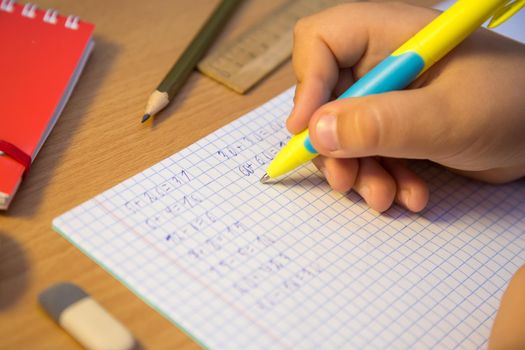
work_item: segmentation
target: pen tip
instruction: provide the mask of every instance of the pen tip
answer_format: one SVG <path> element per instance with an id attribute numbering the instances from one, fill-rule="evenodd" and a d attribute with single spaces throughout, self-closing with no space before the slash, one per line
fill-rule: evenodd
<path id="1" fill-rule="evenodd" d="M 269 183 L 267 182 L 271 180 L 271 179 L 268 175 L 268 174 L 265 173 L 261 178 L 260 181 L 263 185 L 264 184 Z"/>
<path id="2" fill-rule="evenodd" d="M 141 123 L 143 123 L 148 120 L 151 116 L 151 114 L 144 114 L 144 116 L 142 118 Z"/>

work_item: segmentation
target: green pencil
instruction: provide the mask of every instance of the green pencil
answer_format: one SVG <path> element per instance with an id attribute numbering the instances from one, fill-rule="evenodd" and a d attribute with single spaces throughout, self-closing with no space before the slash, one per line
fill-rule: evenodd
<path id="1" fill-rule="evenodd" d="M 215 10 L 193 40 L 167 74 L 157 88 L 151 95 L 147 103 L 146 110 L 141 122 L 144 122 L 167 106 L 186 81 L 207 49 L 212 43 L 228 19 L 233 13 L 242 0 L 223 0 Z"/>

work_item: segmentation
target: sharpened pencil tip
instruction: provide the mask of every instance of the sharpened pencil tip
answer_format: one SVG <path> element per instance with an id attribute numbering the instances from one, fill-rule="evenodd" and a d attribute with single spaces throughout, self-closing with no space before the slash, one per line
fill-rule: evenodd
<path id="1" fill-rule="evenodd" d="M 263 185 L 264 184 L 268 183 L 271 179 L 268 174 L 265 173 L 261 178 L 260 181 Z"/>
<path id="2" fill-rule="evenodd" d="M 142 118 L 141 123 L 143 123 L 148 120 L 151 116 L 151 114 L 144 114 L 144 116 Z"/>

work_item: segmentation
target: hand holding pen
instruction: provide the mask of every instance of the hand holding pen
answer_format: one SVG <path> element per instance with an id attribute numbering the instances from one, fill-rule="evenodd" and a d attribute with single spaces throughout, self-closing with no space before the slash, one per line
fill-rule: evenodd
<path id="1" fill-rule="evenodd" d="M 507 182 L 525 175 L 525 98 L 525 45 L 482 29 L 478 30 L 444 58 L 410 84 L 408 89 L 368 95 L 361 93 L 329 102 L 335 96 L 339 96 L 374 67 L 438 15 L 436 11 L 400 4 L 355 3 L 339 6 L 300 21 L 296 27 L 293 62 L 298 81 L 294 108 L 287 123 L 290 132 L 299 133 L 308 128 L 311 148 L 321 154 L 314 161 L 335 190 L 344 192 L 354 188 L 374 210 L 385 211 L 395 202 L 413 211 L 420 211 L 426 206 L 428 199 L 428 188 L 425 182 L 405 165 L 403 159 L 429 159 L 467 176 L 490 182 Z M 476 5 L 481 3 L 473 0 L 461 0 Z"/>

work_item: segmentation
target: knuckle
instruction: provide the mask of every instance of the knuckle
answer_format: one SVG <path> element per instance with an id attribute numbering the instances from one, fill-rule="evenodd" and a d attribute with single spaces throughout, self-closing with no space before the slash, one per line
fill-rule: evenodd
<path id="1" fill-rule="evenodd" d="M 301 18 L 295 23 L 293 31 L 294 37 L 295 39 L 299 39 L 305 34 L 309 33 L 315 26 L 312 25 L 313 19 L 312 21 L 312 16 L 307 16 Z"/>

